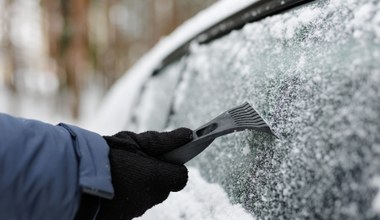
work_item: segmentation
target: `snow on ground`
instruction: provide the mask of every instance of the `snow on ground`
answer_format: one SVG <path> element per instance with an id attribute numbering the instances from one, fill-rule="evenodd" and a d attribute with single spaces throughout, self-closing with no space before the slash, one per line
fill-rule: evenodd
<path id="1" fill-rule="evenodd" d="M 216 184 L 211 184 L 205 181 L 200 175 L 198 170 L 190 167 L 189 170 L 189 180 L 187 186 L 182 191 L 175 193 L 171 193 L 168 199 L 163 203 L 149 210 L 141 217 L 136 219 L 141 220 L 198 220 L 254 220 L 255 218 L 246 212 L 240 204 L 231 204 L 231 203 L 226 193 L 220 185 Z"/>

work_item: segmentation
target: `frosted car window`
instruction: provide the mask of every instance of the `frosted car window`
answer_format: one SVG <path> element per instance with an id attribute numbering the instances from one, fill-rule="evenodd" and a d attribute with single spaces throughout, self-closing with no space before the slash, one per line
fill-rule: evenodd
<path id="1" fill-rule="evenodd" d="M 170 119 L 170 126 L 188 126 L 194 129 L 219 113 L 248 100 L 270 124 L 281 139 L 275 139 L 268 135 L 255 132 L 236 133 L 216 140 L 208 149 L 188 165 L 198 169 L 209 182 L 220 184 L 228 194 L 232 203 L 240 204 L 257 219 L 379 219 L 380 203 L 376 196 L 379 187 L 380 160 L 380 2 L 368 0 L 337 1 L 318 1 L 300 8 L 250 24 L 245 27 L 207 45 L 193 45 L 189 56 L 177 67 L 179 72 L 185 64 L 184 77 L 176 94 L 174 107 L 175 113 Z"/>
<path id="2" fill-rule="evenodd" d="M 145 85 L 141 94 L 140 100 L 133 114 L 130 126 L 129 124 L 127 129 L 133 130 L 139 132 L 150 130 L 163 130 L 167 126 L 168 116 L 170 115 L 171 105 L 172 101 L 179 78 L 181 75 L 179 71 L 182 67 L 178 64 L 173 64 L 172 66 L 168 66 L 165 72 L 161 74 L 151 77 Z"/>

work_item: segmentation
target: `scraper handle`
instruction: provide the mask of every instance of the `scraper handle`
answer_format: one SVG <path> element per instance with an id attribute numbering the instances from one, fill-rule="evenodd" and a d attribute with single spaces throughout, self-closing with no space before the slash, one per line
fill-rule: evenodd
<path id="1" fill-rule="evenodd" d="M 203 142 L 193 140 L 193 141 L 163 155 L 160 159 L 168 162 L 181 165 L 184 164 L 196 156 L 209 146 L 214 140 L 202 141 Z"/>
<path id="2" fill-rule="evenodd" d="M 231 118 L 227 113 L 223 113 L 214 119 L 205 124 L 197 129 L 193 131 L 193 140 L 190 142 L 174 150 L 163 155 L 160 159 L 169 162 L 177 164 L 184 164 L 196 156 L 208 147 L 217 137 L 236 131 L 244 129 L 235 127 L 233 122 Z"/>

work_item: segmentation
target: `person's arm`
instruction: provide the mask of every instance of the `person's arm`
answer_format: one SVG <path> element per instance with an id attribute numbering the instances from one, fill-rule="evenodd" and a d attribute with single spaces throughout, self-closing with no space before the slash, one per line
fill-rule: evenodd
<path id="1" fill-rule="evenodd" d="M 131 219 L 141 215 L 149 208 L 165 200 L 171 191 L 180 191 L 187 183 L 187 170 L 185 166 L 180 166 L 164 162 L 157 159 L 163 154 L 183 145 L 192 139 L 192 130 L 185 128 L 177 129 L 171 132 L 147 132 L 140 134 L 129 132 L 121 132 L 111 137 L 103 137 L 95 133 L 71 125 L 63 124 L 56 126 L 33 120 L 21 119 L 0 113 L 0 219 L 27 219 L 31 220 L 58 219 L 67 220 L 74 219 Z"/>
<path id="2" fill-rule="evenodd" d="M 99 135 L 74 126 L 64 125 L 55 126 L 38 121 L 16 118 L 0 113 L 0 219 L 28 219 L 32 220 L 55 219 L 60 219 L 64 220 L 73 219 L 79 206 L 81 193 L 84 192 L 104 198 L 113 198 L 113 191 L 111 180 L 110 167 L 108 158 L 109 148 L 104 139 Z"/>

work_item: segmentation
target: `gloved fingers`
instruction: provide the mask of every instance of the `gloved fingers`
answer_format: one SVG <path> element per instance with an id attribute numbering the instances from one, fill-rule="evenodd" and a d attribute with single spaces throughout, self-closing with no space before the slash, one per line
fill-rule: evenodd
<path id="1" fill-rule="evenodd" d="M 157 159 L 136 154 L 120 150 L 111 150 L 110 155 L 112 166 L 112 171 L 113 181 L 120 182 L 128 182 L 133 179 L 137 181 L 130 184 L 138 184 L 139 186 L 148 185 L 154 186 L 160 189 L 168 192 L 172 191 L 174 192 L 179 191 L 185 187 L 188 179 L 188 169 L 183 165 L 177 165 L 161 161 Z M 115 191 L 117 194 L 117 190 L 115 187 Z"/>
<path id="2" fill-rule="evenodd" d="M 129 134 L 133 132 L 129 132 L 123 131 L 118 133 L 113 136 L 103 136 L 110 148 L 114 149 L 127 150 L 125 151 L 135 152 L 135 153 L 141 150 L 137 143 L 136 143 L 134 139 L 133 140 Z"/>
<path id="3" fill-rule="evenodd" d="M 193 133 L 191 129 L 185 128 L 179 128 L 169 132 L 163 132 L 149 131 L 138 134 L 135 134 L 131 132 L 129 134 L 136 142 L 141 148 L 144 152 L 154 157 L 156 157 L 173 150 L 191 141 L 193 137 L 192 136 Z"/>
<path id="4" fill-rule="evenodd" d="M 187 168 L 183 165 L 176 165 L 169 163 L 163 162 L 159 162 L 158 168 L 159 176 L 159 180 L 161 183 L 161 185 L 165 186 L 167 190 L 174 192 L 180 191 L 181 190 L 186 186 L 188 179 L 188 172 Z"/>

